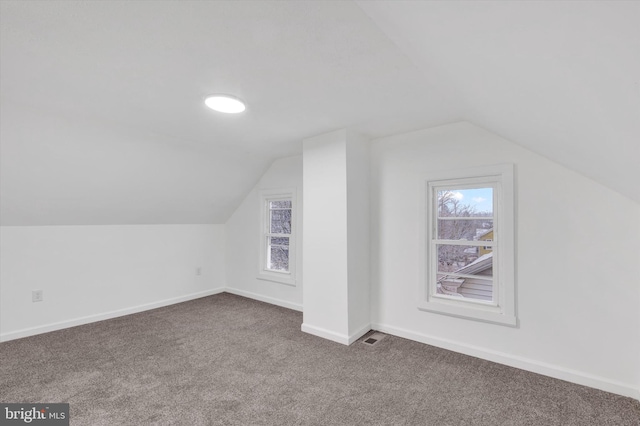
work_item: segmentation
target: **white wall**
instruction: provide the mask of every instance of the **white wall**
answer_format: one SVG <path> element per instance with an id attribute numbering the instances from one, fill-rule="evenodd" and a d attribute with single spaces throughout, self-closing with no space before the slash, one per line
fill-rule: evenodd
<path id="1" fill-rule="evenodd" d="M 348 309 L 349 325 L 348 334 L 352 338 L 359 337 L 370 330 L 371 322 L 370 281 L 370 240 L 369 165 L 369 141 L 360 135 L 350 133 L 346 144 L 347 156 L 347 226 L 348 286 Z"/>
<path id="2" fill-rule="evenodd" d="M 276 160 L 242 202 L 226 223 L 226 232 L 227 236 L 226 249 L 227 256 L 226 279 L 227 291 L 233 293 L 297 310 L 302 310 L 302 219 L 303 215 L 302 190 L 302 155 Z M 295 269 L 296 285 L 294 286 L 257 278 L 259 265 L 261 226 L 261 211 L 259 191 L 269 189 L 291 189 L 296 189 L 296 227 L 294 231 L 296 236 L 296 265 Z"/>
<path id="3" fill-rule="evenodd" d="M 114 225 L 110 226 L 32 226 L 0 227 L 0 339 L 7 340 L 131 313 L 220 292 L 224 286 L 225 255 L 224 250 L 225 232 L 223 225 Z M 33 289 L 43 290 L 44 301 L 33 303 L 31 299 Z M 197 267 L 201 267 L 201 276 L 196 275 Z"/>
<path id="4" fill-rule="evenodd" d="M 640 205 L 589 179 L 468 123 L 459 123 L 375 140 L 372 145 L 372 303 L 374 327 L 401 336 L 583 384 L 638 398 L 640 383 L 640 288 L 637 269 L 640 246 Z M 513 328 L 420 311 L 416 307 L 416 289 L 419 284 L 420 258 L 420 211 L 425 176 L 429 171 L 508 163 L 515 163 L 516 183 L 516 272 L 518 327 Z"/>
<path id="5" fill-rule="evenodd" d="M 303 145 L 304 171 L 304 190 L 305 220 L 303 245 L 305 278 L 303 331 L 336 341 L 347 341 L 349 335 L 348 322 L 347 201 L 347 178 L 346 131 L 340 130 L 304 140 Z"/>

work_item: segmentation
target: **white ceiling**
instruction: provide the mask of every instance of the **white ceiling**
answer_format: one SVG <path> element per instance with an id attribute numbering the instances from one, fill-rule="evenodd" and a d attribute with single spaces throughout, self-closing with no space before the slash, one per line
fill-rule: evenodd
<path id="1" fill-rule="evenodd" d="M 274 158 L 300 153 L 302 139 L 347 126 L 375 137 L 462 120 L 474 122 L 640 201 L 638 155 L 640 136 L 640 3 L 632 2 L 333 2 L 131 1 L 125 2 L 1 1 L 0 78 L 2 147 L 1 166 L 2 224 L 11 225 L 151 223 L 223 223 Z M 229 117 L 206 109 L 201 99 L 213 92 L 233 93 L 248 102 L 247 113 Z"/>
<path id="2" fill-rule="evenodd" d="M 422 71 L 424 77 L 435 80 L 455 107 L 455 112 L 470 121 L 570 168 L 640 202 L 640 1 L 404 1 L 380 2 L 358 1 L 361 7 L 389 37 Z"/>

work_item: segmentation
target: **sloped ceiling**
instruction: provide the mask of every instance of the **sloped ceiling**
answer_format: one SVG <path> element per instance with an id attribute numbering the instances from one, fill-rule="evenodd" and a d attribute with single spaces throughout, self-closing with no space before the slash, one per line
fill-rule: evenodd
<path id="1" fill-rule="evenodd" d="M 223 223 L 274 159 L 301 153 L 301 139 L 345 127 L 353 127 L 375 136 L 457 120 L 434 82 L 423 81 L 419 71 L 354 2 L 345 2 L 145 1 L 1 1 L 2 195 L 2 222 L 8 225 L 159 223 Z M 232 93 L 248 102 L 248 111 L 237 117 L 206 110 L 202 100 L 208 93 Z"/>
<path id="2" fill-rule="evenodd" d="M 640 201 L 638 157 L 640 93 L 638 3 L 520 2 L 251 2 L 193 1 L 171 2 L 133 1 L 123 2 L 1 1 L 0 122 L 1 219 L 3 225 L 60 225 L 150 223 L 224 223 L 273 159 L 300 153 L 302 139 L 347 126 L 375 137 L 462 120 L 474 122 L 592 178 L 629 197 Z M 202 97 L 217 92 L 236 94 L 248 103 L 247 113 L 230 117 L 205 109 Z"/>
<path id="3" fill-rule="evenodd" d="M 570 168 L 640 202 L 640 1 L 406 1 L 380 2 L 358 1 L 361 7 L 389 37 L 422 71 L 424 77 L 436 81 L 455 107 L 455 112 L 470 121 Z"/>

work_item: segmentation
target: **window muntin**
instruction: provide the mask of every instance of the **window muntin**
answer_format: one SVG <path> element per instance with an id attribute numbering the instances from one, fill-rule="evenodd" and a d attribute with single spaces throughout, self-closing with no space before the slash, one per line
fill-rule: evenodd
<path id="1" fill-rule="evenodd" d="M 499 165 L 460 170 L 448 170 L 431 174 L 425 181 L 423 264 L 418 306 L 421 310 L 513 326 L 517 324 L 515 312 L 514 248 L 513 165 Z"/>

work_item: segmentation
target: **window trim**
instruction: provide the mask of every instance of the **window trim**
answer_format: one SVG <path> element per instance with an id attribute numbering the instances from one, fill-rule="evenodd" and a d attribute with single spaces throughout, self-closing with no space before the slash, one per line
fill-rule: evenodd
<path id="1" fill-rule="evenodd" d="M 418 309 L 468 319 L 510 326 L 517 326 L 516 303 L 515 258 L 514 164 L 497 165 L 445 171 L 431 173 L 425 178 L 422 196 L 421 219 L 421 276 L 418 292 Z M 479 184 L 494 187 L 494 238 L 490 245 L 494 252 L 493 302 L 476 300 L 462 300 L 452 296 L 443 295 L 435 293 L 436 283 L 434 278 L 437 268 L 435 263 L 434 216 L 435 211 L 434 200 L 434 189 L 440 186 L 452 186 L 461 187 Z M 485 245 L 487 241 L 472 241 L 474 246 Z M 469 245 L 470 241 L 460 241 L 459 245 Z"/>
<path id="2" fill-rule="evenodd" d="M 259 248 L 258 270 L 257 279 L 285 284 L 292 286 L 296 286 L 296 277 L 295 273 L 296 269 L 295 261 L 296 257 L 296 218 L 297 214 L 296 193 L 295 189 L 285 189 L 263 190 L 259 191 L 260 213 Z M 267 203 L 278 200 L 291 200 L 291 233 L 286 235 L 289 239 L 289 271 L 280 271 L 267 269 L 266 265 L 267 255 L 267 236 L 271 234 L 269 216 L 270 210 Z"/>

